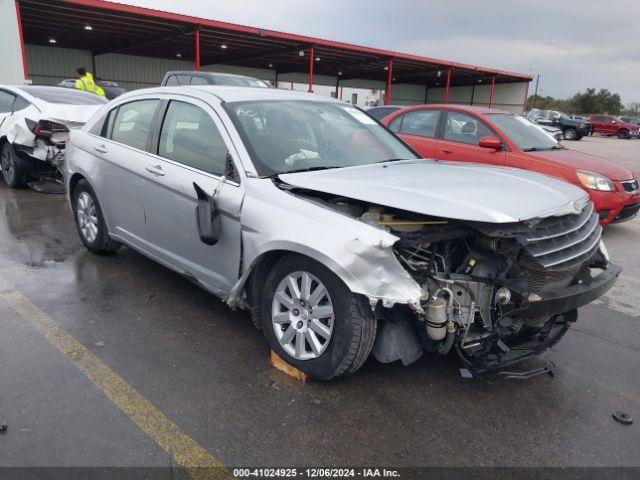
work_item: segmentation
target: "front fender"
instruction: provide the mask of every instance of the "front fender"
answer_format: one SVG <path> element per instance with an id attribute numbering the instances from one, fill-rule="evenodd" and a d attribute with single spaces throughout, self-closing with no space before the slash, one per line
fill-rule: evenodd
<path id="1" fill-rule="evenodd" d="M 372 304 L 382 301 L 383 305 L 389 307 L 397 303 L 408 304 L 418 309 L 422 289 L 398 261 L 393 251 L 393 244 L 399 239 L 389 233 L 327 208 L 278 189 L 272 186 L 265 199 L 251 189 L 243 206 L 242 217 L 243 230 L 242 234 L 243 266 L 241 276 L 227 298 L 227 302 L 231 307 L 243 303 L 241 299 L 246 281 L 262 256 L 270 252 L 281 251 L 297 253 L 314 259 L 333 271 L 347 286 L 352 292 L 367 296 Z"/>

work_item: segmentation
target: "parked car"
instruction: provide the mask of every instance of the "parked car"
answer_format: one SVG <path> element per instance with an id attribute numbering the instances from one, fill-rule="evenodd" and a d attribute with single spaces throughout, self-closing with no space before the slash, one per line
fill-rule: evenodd
<path id="1" fill-rule="evenodd" d="M 628 139 L 632 137 L 638 137 L 640 134 L 640 126 L 632 123 L 628 123 L 613 115 L 603 115 L 599 114 L 589 116 L 589 122 L 594 125 L 594 132 L 612 136 L 615 135 L 622 139 Z"/>
<path id="2" fill-rule="evenodd" d="M 171 71 L 166 73 L 161 83 L 162 86 L 216 85 L 239 86 L 265 88 L 271 88 L 265 81 L 252 77 L 226 73 L 194 71 Z"/>
<path id="3" fill-rule="evenodd" d="M 110 81 L 96 79 L 96 83 L 104 90 L 106 99 L 109 100 L 116 98 L 127 91 L 118 84 L 118 83 Z M 68 88 L 75 88 L 76 79 L 65 79 L 58 84 L 58 86 Z"/>
<path id="4" fill-rule="evenodd" d="M 640 209 L 640 192 L 637 178 L 630 170 L 606 159 L 566 149 L 535 128 L 530 122 L 516 115 L 499 110 L 467 106 L 437 105 L 426 105 L 406 108 L 387 116 L 382 122 L 426 158 L 467 162 L 484 163 L 530 170 L 559 178 L 581 187 L 588 192 L 600 217 L 601 225 L 625 221 L 635 217 Z"/>
<path id="5" fill-rule="evenodd" d="M 226 87 L 165 87 L 127 93 L 100 110 L 81 130 L 71 134 L 65 183 L 81 240 L 90 251 L 100 254 L 114 253 L 123 243 L 172 269 L 235 306 L 249 309 L 272 349 L 286 361 L 315 378 L 326 380 L 357 371 L 372 351 L 379 360 L 413 362 L 426 350 L 445 354 L 455 349 L 470 370 L 481 372 L 506 366 L 551 347 L 576 319 L 576 309 L 600 296 L 612 286 L 621 269 L 609 263 L 592 203 L 581 189 L 553 178 L 522 170 L 427 161 L 365 113 L 339 101 L 302 92 Z"/>
<path id="6" fill-rule="evenodd" d="M 640 119 L 638 118 L 622 116 L 618 117 L 624 122 L 633 124 L 638 125 L 640 125 Z"/>
<path id="7" fill-rule="evenodd" d="M 384 105 L 382 106 L 377 106 L 370 108 L 366 110 L 367 114 L 368 114 L 377 120 L 381 120 L 392 113 L 401 109 L 405 106 L 397 105 Z"/>
<path id="8" fill-rule="evenodd" d="M 568 115 L 558 111 L 548 110 L 533 109 L 527 114 L 527 118 L 541 125 L 545 125 L 558 128 L 562 131 L 564 140 L 581 140 L 583 136 L 588 135 L 591 128 L 590 123 L 580 120 L 575 120 Z"/>
<path id="9" fill-rule="evenodd" d="M 68 138 L 70 130 L 81 126 L 107 101 L 103 98 L 83 91 L 47 86 L 0 86 L 0 165 L 3 178 L 10 188 L 24 188 L 31 179 L 42 176 L 61 176 L 61 170 L 65 155 L 65 143 Z"/>

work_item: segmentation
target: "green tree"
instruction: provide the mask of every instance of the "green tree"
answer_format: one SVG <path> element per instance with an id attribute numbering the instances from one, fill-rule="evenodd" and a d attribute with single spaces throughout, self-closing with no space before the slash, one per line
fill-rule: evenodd
<path id="1" fill-rule="evenodd" d="M 597 94 L 595 88 L 589 88 L 584 92 L 579 92 L 574 95 L 570 101 L 574 110 L 581 113 L 599 113 L 617 115 L 622 111 L 623 107 L 620 95 L 616 93 L 612 93 L 607 89 L 601 89 Z"/>
<path id="2" fill-rule="evenodd" d="M 538 96 L 535 100 L 535 106 L 533 95 L 529 97 L 527 105 L 531 108 L 533 107 L 548 110 L 555 110 L 570 113 L 595 114 L 607 114 L 618 115 L 622 112 L 624 107 L 619 94 L 610 92 L 608 89 L 602 89 L 596 93 L 596 88 L 589 88 L 584 92 L 579 92 L 569 99 L 559 99 L 549 96 Z M 640 103 L 637 108 L 640 110 Z"/>

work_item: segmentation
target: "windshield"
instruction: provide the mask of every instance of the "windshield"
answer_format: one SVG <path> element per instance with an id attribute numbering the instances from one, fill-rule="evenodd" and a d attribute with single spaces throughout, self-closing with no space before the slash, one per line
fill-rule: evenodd
<path id="1" fill-rule="evenodd" d="M 553 137 L 525 118 L 512 114 L 494 113 L 496 114 L 488 114 L 489 119 L 501 130 L 503 134 L 524 151 L 549 150 L 557 148 L 558 144 Z"/>
<path id="2" fill-rule="evenodd" d="M 49 103 L 72 105 L 101 105 L 108 102 L 104 98 L 95 94 L 77 90 L 61 87 L 33 86 L 20 87 L 24 92 L 36 98 Z"/>
<path id="3" fill-rule="evenodd" d="M 419 158 L 395 136 L 362 111 L 345 104 L 311 101 L 279 101 L 231 102 L 227 107 L 250 152 L 259 175 L 268 176 L 281 173 L 328 168 L 336 168 L 377 163 L 392 160 Z"/>

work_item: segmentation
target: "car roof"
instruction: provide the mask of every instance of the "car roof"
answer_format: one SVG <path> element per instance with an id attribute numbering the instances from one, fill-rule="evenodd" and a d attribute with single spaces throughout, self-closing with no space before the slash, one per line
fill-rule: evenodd
<path id="1" fill-rule="evenodd" d="M 402 112 L 407 111 L 425 109 L 446 109 L 478 114 L 479 115 L 495 113 L 512 113 L 503 110 L 485 107 L 477 106 L 464 105 L 452 104 L 424 104 L 405 107 L 404 106 Z"/>
<path id="2" fill-rule="evenodd" d="M 239 74 L 227 73 L 223 72 L 219 72 L 187 70 L 177 70 L 166 72 L 165 76 L 172 75 L 180 75 L 203 76 L 209 76 L 232 77 L 237 77 L 251 79 L 257 79 L 257 78 Z"/>
<path id="3" fill-rule="evenodd" d="M 330 102 L 347 105 L 346 103 L 332 98 L 306 92 L 277 89 L 270 89 L 259 87 L 245 87 L 217 85 L 205 85 L 201 86 L 182 86 L 156 87 L 131 91 L 117 98 L 119 100 L 137 96 L 144 94 L 187 94 L 202 98 L 212 95 L 224 102 L 252 101 L 269 100 L 302 100 L 324 102 Z"/>

